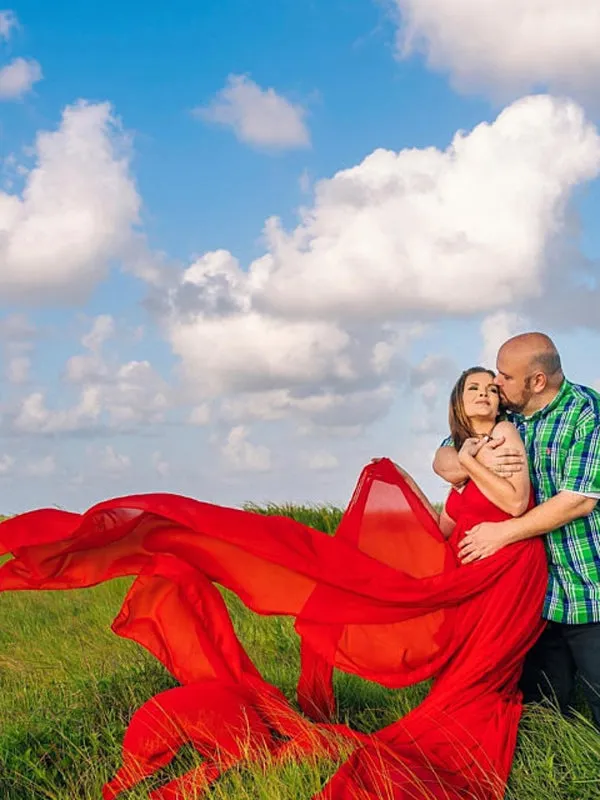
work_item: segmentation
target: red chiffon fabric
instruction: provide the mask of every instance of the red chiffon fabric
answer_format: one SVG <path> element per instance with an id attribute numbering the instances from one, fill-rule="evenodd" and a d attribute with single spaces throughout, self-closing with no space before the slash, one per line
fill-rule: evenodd
<path id="1" fill-rule="evenodd" d="M 0 551 L 14 556 L 0 568 L 0 591 L 81 588 L 120 576 L 136 576 L 112 628 L 119 635 L 139 642 L 158 658 L 182 685 L 152 698 L 133 715 L 123 741 L 123 766 L 104 789 L 104 798 L 113 798 L 169 762 L 182 744 L 190 741 L 204 758 L 200 767 L 151 794 L 155 800 L 178 800 L 211 784 L 226 768 L 242 760 L 323 755 L 347 759 L 314 800 L 407 800 L 411 798 L 497 800 L 503 796 L 514 750 L 522 700 L 517 685 L 525 654 L 543 630 L 541 612 L 547 577 L 544 547 L 539 539 L 512 545 L 490 558 L 466 567 L 459 566 L 455 549 L 464 532 L 480 521 L 507 518 L 470 483 L 461 495 L 453 493 L 449 508 L 458 525 L 447 543 L 432 516 L 389 460 L 365 467 L 335 537 L 330 537 L 286 518 L 265 516 L 165 494 L 130 496 L 101 503 L 82 515 L 52 510 L 33 511 L 0 525 Z M 297 713 L 278 689 L 264 681 L 238 641 L 217 584 L 229 588 L 255 613 L 292 615 L 301 641 L 302 669 L 297 696 L 304 714 Z M 331 680 L 334 667 L 396 689 L 434 677 L 432 691 L 421 705 L 393 724 L 370 736 L 328 722 L 336 710 Z"/>

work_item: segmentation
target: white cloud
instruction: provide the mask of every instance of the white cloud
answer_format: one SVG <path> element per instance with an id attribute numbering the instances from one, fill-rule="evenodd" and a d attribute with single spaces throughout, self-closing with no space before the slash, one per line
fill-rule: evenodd
<path id="1" fill-rule="evenodd" d="M 47 456 L 43 458 L 29 462 L 24 469 L 24 474 L 29 477 L 36 477 L 40 478 L 49 477 L 55 474 L 57 469 L 56 462 L 53 456 Z"/>
<path id="2" fill-rule="evenodd" d="M 291 319 L 266 313 L 252 306 L 259 265 L 255 264 L 251 273 L 244 272 L 230 253 L 219 251 L 206 254 L 185 271 L 180 286 L 168 296 L 162 295 L 163 325 L 174 353 L 181 359 L 183 375 L 194 396 L 201 398 L 242 395 L 241 404 L 254 416 L 252 409 L 260 406 L 265 416 L 283 416 L 306 407 L 309 398 L 317 395 L 319 399 L 310 403 L 323 403 L 323 396 L 353 393 L 380 383 L 396 368 L 399 355 L 414 334 L 415 326 L 409 326 L 411 333 L 389 326 L 376 326 L 372 329 L 345 329 L 334 321 Z M 227 415 L 238 418 L 240 402 L 233 402 L 227 409 Z M 208 413 L 205 404 L 201 404 L 200 421 L 204 424 Z"/>
<path id="3" fill-rule="evenodd" d="M 410 429 L 412 433 L 421 436 L 429 434 L 439 430 L 441 421 L 445 427 L 447 417 L 448 399 L 453 385 L 460 371 L 469 365 L 462 364 L 458 368 L 453 359 L 439 353 L 430 353 L 419 363 L 411 369 L 410 384 L 413 391 L 414 411 L 410 419 Z"/>
<path id="4" fill-rule="evenodd" d="M 34 326 L 30 324 L 26 317 L 20 314 L 12 313 L 0 320 L 0 342 L 4 351 L 6 363 L 5 376 L 8 382 L 14 385 L 21 385 L 28 381 L 32 362 L 31 358 L 36 330 Z"/>
<path id="5" fill-rule="evenodd" d="M 174 352 L 182 358 L 190 381 L 197 381 L 209 393 L 220 394 L 226 389 L 238 390 L 250 387 L 261 389 L 269 382 L 275 386 L 301 384 L 307 381 L 316 382 L 333 373 L 340 378 L 348 375 L 349 366 L 343 358 L 343 352 L 349 343 L 348 335 L 336 326 L 326 322 L 288 322 L 256 313 L 239 314 L 232 317 L 211 319 L 201 318 L 189 323 L 173 322 L 170 331 L 170 339 Z"/>
<path id="6" fill-rule="evenodd" d="M 208 404 L 204 403 L 192 408 L 188 420 L 189 424 L 196 426 L 204 426 L 208 424 L 210 420 L 210 408 Z"/>
<path id="7" fill-rule="evenodd" d="M 95 356 L 90 356 L 88 361 L 86 357 L 71 357 L 67 374 L 70 380 L 81 384 L 80 399 L 74 407 L 54 410 L 47 409 L 43 392 L 34 392 L 25 399 L 14 423 L 14 427 L 22 432 L 37 433 L 72 432 L 98 428 L 103 422 L 109 427 L 117 429 L 127 429 L 144 424 L 155 424 L 163 421 L 170 404 L 171 389 L 148 361 L 129 361 L 112 369 L 101 359 L 94 361 Z"/>
<path id="8" fill-rule="evenodd" d="M 28 342 L 32 339 L 36 332 L 35 326 L 30 322 L 26 316 L 21 313 L 11 313 L 0 320 L 0 341 L 11 343 L 9 344 Z"/>
<path id="9" fill-rule="evenodd" d="M 0 100 L 12 100 L 19 99 L 30 91 L 35 83 L 39 82 L 42 78 L 42 71 L 38 62 L 32 59 L 16 58 L 10 63 L 0 69 Z"/>
<path id="10" fill-rule="evenodd" d="M 227 465 L 235 471 L 244 472 L 266 472 L 271 470 L 271 452 L 266 446 L 253 444 L 248 440 L 249 430 L 244 426 L 235 426 L 229 433 L 226 441 L 222 448 L 222 454 Z"/>
<path id="11" fill-rule="evenodd" d="M 600 4 L 594 0 L 462 0 L 395 0 L 400 16 L 398 47 L 401 57 L 407 57 L 416 51 L 423 52 L 432 68 L 449 72 L 459 88 L 490 90 L 494 93 L 521 93 L 544 86 L 558 93 L 588 93 L 596 90 L 600 66 Z"/>
<path id="12" fill-rule="evenodd" d="M 126 252 L 133 236 L 132 229 L 138 220 L 140 200 L 129 172 L 129 144 L 113 116 L 109 104 L 79 104 L 65 108 L 60 126 L 57 131 L 38 133 L 35 150 L 36 164 L 27 175 L 21 195 L 0 192 L 0 229 L 2 233 L 0 244 L 0 291 L 4 298 L 36 302 L 58 300 L 62 303 L 80 300 L 106 275 L 111 260 Z"/>
<path id="13" fill-rule="evenodd" d="M 118 476 L 128 471 L 131 467 L 131 460 L 129 456 L 117 452 L 113 446 L 108 445 L 100 451 L 98 462 L 102 471 L 112 476 Z"/>
<path id="14" fill-rule="evenodd" d="M 36 391 L 25 397 L 14 419 L 13 427 L 18 432 L 32 434 L 52 434 L 72 432 L 91 427 L 97 423 L 101 412 L 98 389 L 91 387 L 82 391 L 79 401 L 75 406 L 67 409 L 51 409 L 46 404 L 46 398 L 43 392 Z"/>
<path id="15" fill-rule="evenodd" d="M 29 376 L 31 365 L 31 359 L 26 356 L 13 356 L 8 363 L 6 373 L 7 380 L 12 384 L 19 385 L 27 382 Z"/>
<path id="16" fill-rule="evenodd" d="M 160 451 L 155 451 L 152 456 L 152 464 L 158 476 L 162 477 L 166 477 L 169 473 L 170 469 L 169 463 L 164 459 Z"/>
<path id="17" fill-rule="evenodd" d="M 81 386 L 82 396 L 93 393 L 97 403 L 98 412 L 94 418 L 94 424 L 99 423 L 101 418 L 105 418 L 108 425 L 117 428 L 125 428 L 145 423 L 151 424 L 162 421 L 170 403 L 171 389 L 148 361 L 131 361 L 120 364 L 108 363 L 102 350 L 106 342 L 115 336 L 116 327 L 114 319 L 109 315 L 100 315 L 93 320 L 90 331 L 81 338 L 81 344 L 88 352 L 72 356 L 68 359 L 65 370 L 65 378 L 68 382 Z M 79 423 L 87 426 L 89 419 L 79 417 Z"/>
<path id="18" fill-rule="evenodd" d="M 115 322 L 111 315 L 98 315 L 94 320 L 90 331 L 82 337 L 82 345 L 95 353 L 99 352 L 106 341 L 113 337 L 115 333 Z"/>
<path id="19" fill-rule="evenodd" d="M 496 356 L 501 345 L 510 338 L 520 332 L 524 332 L 524 320 L 522 316 L 516 313 L 508 311 L 499 311 L 483 320 L 481 327 L 481 332 L 483 340 L 483 346 L 480 360 L 482 365 L 494 370 L 496 369 Z"/>
<path id="20" fill-rule="evenodd" d="M 6 41 L 8 41 L 11 37 L 13 30 L 18 29 L 19 25 L 18 19 L 15 13 L 11 10 L 2 10 L 0 13 L 0 38 Z"/>
<path id="21" fill-rule="evenodd" d="M 0 475 L 7 475 L 12 472 L 13 467 L 15 463 L 15 459 L 11 456 L 7 454 L 0 455 Z"/>
<path id="22" fill-rule="evenodd" d="M 327 452 L 322 451 L 315 453 L 308 458 L 308 465 L 309 469 L 317 471 L 329 471 L 338 468 L 339 462 L 337 458 L 332 454 Z"/>
<path id="23" fill-rule="evenodd" d="M 391 405 L 393 394 L 391 387 L 385 384 L 374 389 L 342 392 L 322 391 L 296 395 L 289 389 L 274 390 L 265 392 L 243 393 L 224 399 L 221 405 L 221 414 L 224 419 L 234 421 L 270 421 L 282 419 L 293 415 L 304 423 L 303 429 L 326 428 L 332 432 L 337 428 L 347 428 L 363 425 L 374 421 L 385 414 Z"/>
<path id="24" fill-rule="evenodd" d="M 309 194 L 312 189 L 312 180 L 309 171 L 305 168 L 301 174 L 299 180 L 299 185 L 300 191 L 304 194 Z"/>
<path id="25" fill-rule="evenodd" d="M 119 426 L 135 425 L 141 423 L 156 423 L 162 421 L 169 406 L 169 389 L 165 382 L 148 361 L 131 361 L 119 367 L 112 383 L 108 383 L 101 391 L 102 401 L 112 424 Z"/>
<path id="26" fill-rule="evenodd" d="M 209 106 L 195 110 L 195 115 L 207 121 L 231 128 L 239 140 L 254 146 L 283 149 L 308 147 L 310 143 L 310 135 L 305 123 L 306 110 L 302 106 L 293 103 L 277 93 L 273 88 L 263 89 L 245 75 L 230 75 L 226 85 L 216 96 Z"/>
<path id="27" fill-rule="evenodd" d="M 300 225 L 287 234 L 273 218 L 266 223 L 267 252 L 243 269 L 231 253 L 221 250 L 206 253 L 185 270 L 178 286 L 156 295 L 155 308 L 194 402 L 201 405 L 211 398 L 220 398 L 214 414 L 232 423 L 294 417 L 306 432 L 319 428 L 356 434 L 362 427 L 387 413 L 392 399 L 391 385 L 407 378 L 407 352 L 413 339 L 423 335 L 424 326 L 413 321 L 457 316 L 478 317 L 510 307 L 516 314 L 545 294 L 551 274 L 548 255 L 570 234 L 564 214 L 574 188 L 600 173 L 600 137 L 577 103 L 542 95 L 523 98 L 506 108 L 494 121 L 457 135 L 447 150 L 376 151 L 359 164 L 317 184 L 313 208 L 302 210 Z M 449 376 L 429 375 L 421 381 L 420 401 L 429 409 L 437 409 L 439 392 L 446 388 Z M 569 284 L 571 263 L 566 260 L 559 284 Z"/>
<path id="28" fill-rule="evenodd" d="M 492 124 L 483 123 L 467 134 L 457 134 L 445 153 L 433 148 L 423 150 L 375 151 L 359 165 L 317 185 L 315 207 L 303 213 L 303 221 L 289 236 L 274 219 L 265 228 L 270 253 L 249 267 L 255 304 L 287 317 L 391 319 L 407 312 L 446 314 L 474 314 L 536 297 L 542 290 L 546 264 L 546 249 L 563 224 L 563 211 L 574 187 L 600 173 L 600 137 L 575 103 L 544 96 L 526 97 L 505 109 Z"/>
<path id="29" fill-rule="evenodd" d="M 103 358 L 102 349 L 105 343 L 114 336 L 115 330 L 114 319 L 109 315 L 100 315 L 93 320 L 91 330 L 81 338 L 81 344 L 88 351 L 84 354 L 77 354 L 68 359 L 65 369 L 65 377 L 68 382 L 81 384 L 86 383 L 103 382 L 109 377 L 109 369 Z"/>

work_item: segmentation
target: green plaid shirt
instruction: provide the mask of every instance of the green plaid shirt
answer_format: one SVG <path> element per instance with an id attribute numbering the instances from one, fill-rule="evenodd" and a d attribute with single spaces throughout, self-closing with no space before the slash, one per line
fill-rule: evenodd
<path id="1" fill-rule="evenodd" d="M 600 394 L 587 387 L 576 385 L 565 380 L 553 401 L 544 408 L 528 417 L 516 413 L 508 416 L 516 426 L 524 442 L 529 461 L 532 483 L 537 503 L 541 504 L 561 491 L 570 491 L 600 499 Z M 543 615 L 546 619 L 567 624 L 582 624 L 600 621 L 600 502 L 588 516 L 577 519 L 544 536 L 549 566 L 549 580 Z M 452 444 L 451 440 L 444 440 L 445 445 Z"/>

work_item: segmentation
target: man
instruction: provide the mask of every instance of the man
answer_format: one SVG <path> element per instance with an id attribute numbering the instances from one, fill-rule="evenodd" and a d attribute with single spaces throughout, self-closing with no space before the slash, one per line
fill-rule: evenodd
<path id="1" fill-rule="evenodd" d="M 521 683 L 527 703 L 546 697 L 555 698 L 564 714 L 572 706 L 576 672 L 580 675 L 595 723 L 600 730 L 600 506 L 596 503 L 600 497 L 600 394 L 589 388 L 572 384 L 564 376 L 559 355 L 551 339 L 542 333 L 529 333 L 512 338 L 503 345 L 498 353 L 496 382 L 503 402 L 525 443 L 537 505 L 523 516 L 499 523 L 482 523 L 468 532 L 460 546 L 460 557 L 464 564 L 493 554 L 506 545 L 544 534 L 549 566 L 549 581 L 543 614 L 549 622 L 546 630 L 527 658 Z M 434 466 L 436 473 L 453 484 L 465 481 L 470 476 L 460 467 L 456 451 L 447 439 L 435 455 Z M 519 469 L 518 460 L 505 453 L 495 443 L 482 448 L 481 461 L 500 475 Z"/>

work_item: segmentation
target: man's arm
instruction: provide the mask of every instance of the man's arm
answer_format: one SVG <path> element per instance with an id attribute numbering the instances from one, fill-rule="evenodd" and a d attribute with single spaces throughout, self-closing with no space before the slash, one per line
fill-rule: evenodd
<path id="1" fill-rule="evenodd" d="M 463 564 L 490 556 L 507 545 L 546 534 L 559 528 L 578 518 L 590 515 L 599 500 L 569 491 L 561 491 L 550 499 L 532 509 L 523 516 L 498 523 L 481 523 L 468 532 L 459 546 L 459 555 Z"/>
<path id="2" fill-rule="evenodd" d="M 469 476 L 466 470 L 460 463 L 456 449 L 451 446 L 441 446 L 436 452 L 433 463 L 433 469 L 436 474 L 444 480 L 454 486 L 460 485 L 466 481 Z"/>
<path id="3" fill-rule="evenodd" d="M 508 533 L 508 543 L 513 543 L 551 532 L 579 518 L 590 515 L 599 500 L 569 491 L 561 491 L 556 495 L 528 512 L 520 518 L 507 521 Z"/>
<path id="4" fill-rule="evenodd" d="M 489 470 L 497 475 L 508 478 L 523 470 L 526 460 L 524 453 L 519 449 L 512 447 L 503 447 L 506 441 L 504 435 L 490 440 L 477 453 L 477 461 Z M 461 485 L 471 476 L 466 468 L 460 463 L 458 453 L 454 447 L 443 444 L 436 452 L 433 463 L 433 471 L 444 480 L 454 486 Z"/>

